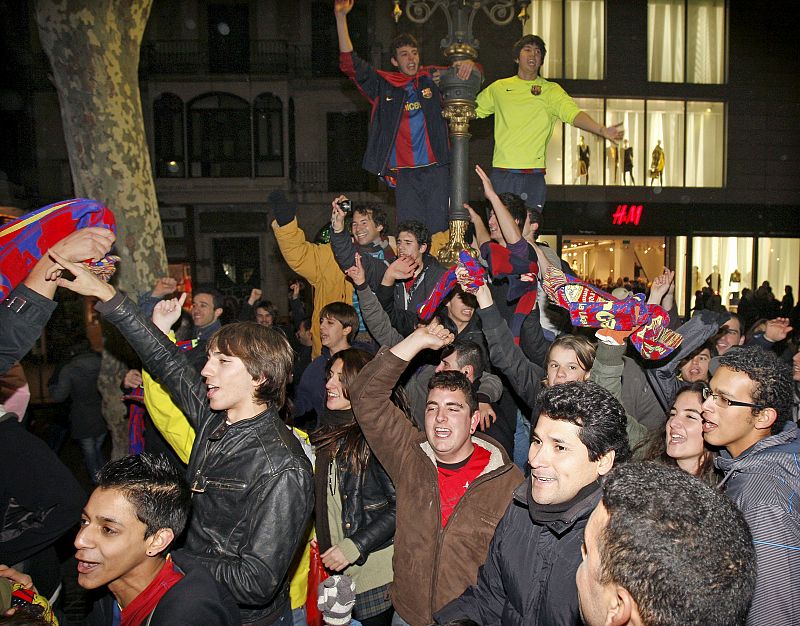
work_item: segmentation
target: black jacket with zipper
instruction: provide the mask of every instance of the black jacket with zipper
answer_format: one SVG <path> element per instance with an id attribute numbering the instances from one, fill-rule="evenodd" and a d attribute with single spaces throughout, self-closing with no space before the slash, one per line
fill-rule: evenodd
<path id="1" fill-rule="evenodd" d="M 365 563 L 370 553 L 386 548 L 393 544 L 396 525 L 396 506 L 394 485 L 374 455 L 370 454 L 366 467 L 362 473 L 352 473 L 345 463 L 337 462 L 337 472 L 336 476 L 341 499 L 342 509 L 341 529 L 344 537 L 350 539 L 357 547 L 361 556 L 354 564 L 361 566 Z M 331 547 L 331 541 L 328 520 L 327 498 L 325 493 L 328 483 L 330 452 L 323 450 L 317 452 L 316 491 L 316 527 L 319 546 L 321 554 Z"/>
<path id="2" fill-rule="evenodd" d="M 581 547 L 588 518 L 601 498 L 602 490 L 600 485 L 576 502 L 555 521 L 540 520 L 531 505 L 531 477 L 514 492 L 514 497 L 495 532 L 486 561 L 479 570 L 477 583 L 435 614 L 436 623 L 446 623 L 452 620 L 468 618 L 486 626 L 501 624 L 505 626 L 580 626 L 582 622 L 579 610 L 576 580 L 577 569 L 582 560 Z"/>

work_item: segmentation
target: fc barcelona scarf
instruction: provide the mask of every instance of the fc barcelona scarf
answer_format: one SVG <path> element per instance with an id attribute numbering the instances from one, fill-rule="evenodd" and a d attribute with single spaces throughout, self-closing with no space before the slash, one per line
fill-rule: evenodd
<path id="1" fill-rule="evenodd" d="M 459 254 L 459 262 L 451 267 L 440 279 L 425 302 L 418 307 L 418 313 L 421 320 L 429 321 L 441 304 L 457 283 L 456 271 L 460 268 L 466 269 L 470 274 L 471 282 L 467 289 L 476 289 L 484 284 L 485 271 L 478 261 L 463 249 Z"/>
<path id="2" fill-rule="evenodd" d="M 48 205 L 9 223 L 0 229 L 0 301 L 4 300 L 15 287 L 26 278 L 33 267 L 50 248 L 66 236 L 81 228 L 92 227 L 106 227 L 116 232 L 115 218 L 110 210 L 97 201 L 81 198 L 77 198 Z M 107 280 L 113 274 L 118 257 L 108 255 L 98 262 L 86 262 L 90 270 Z"/>
<path id="3" fill-rule="evenodd" d="M 572 325 L 586 327 L 599 328 L 598 334 L 614 337 L 615 333 L 634 330 L 630 337 L 632 343 L 644 358 L 654 360 L 666 357 L 681 344 L 683 337 L 678 333 L 666 327 L 670 319 L 668 313 L 658 305 L 645 304 L 645 296 L 637 293 L 620 301 L 598 288 L 566 275 L 560 270 L 551 266 L 545 274 L 543 285 L 548 297 L 555 303 L 569 311 Z"/>
<path id="4" fill-rule="evenodd" d="M 516 302 L 514 312 L 509 322 L 509 327 L 514 338 L 515 344 L 519 345 L 522 326 L 526 317 L 532 312 L 536 305 L 537 298 L 538 266 L 535 253 L 532 247 L 526 243 L 524 247 L 524 254 L 493 242 L 486 242 L 481 247 L 481 254 L 487 261 L 491 275 L 496 278 L 508 278 L 507 302 Z"/>

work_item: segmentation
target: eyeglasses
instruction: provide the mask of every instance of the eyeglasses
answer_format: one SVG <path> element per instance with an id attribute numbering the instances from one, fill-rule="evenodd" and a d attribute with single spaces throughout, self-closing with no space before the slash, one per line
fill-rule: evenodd
<path id="1" fill-rule="evenodd" d="M 765 408 L 764 405 L 744 402 L 729 399 L 717 393 L 713 393 L 711 389 L 706 387 L 702 390 L 702 395 L 705 401 L 712 398 L 716 406 L 722 408 L 727 408 L 733 406 L 737 406 L 754 408 L 759 410 Z"/>

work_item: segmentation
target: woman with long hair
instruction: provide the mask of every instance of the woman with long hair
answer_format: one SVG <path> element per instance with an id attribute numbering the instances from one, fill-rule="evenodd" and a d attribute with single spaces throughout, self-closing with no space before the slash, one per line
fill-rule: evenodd
<path id="1" fill-rule="evenodd" d="M 648 460 L 655 460 L 678 467 L 712 485 L 716 485 L 718 478 L 714 465 L 714 459 L 717 454 L 715 450 L 707 445 L 703 437 L 702 418 L 703 391 L 707 386 L 703 381 L 696 381 L 679 391 L 673 403 L 665 427 L 665 432 L 654 438 L 646 456 Z"/>
<path id="2" fill-rule="evenodd" d="M 373 356 L 361 349 L 351 348 L 336 353 L 327 364 L 326 409 L 320 420 L 320 426 L 310 437 L 316 449 L 315 491 L 316 495 L 315 517 L 317 538 L 323 563 L 329 571 L 348 574 L 356 584 L 356 602 L 352 615 L 366 626 L 390 625 L 393 612 L 387 589 L 393 578 L 392 560 L 396 517 L 395 492 L 392 482 L 371 451 L 355 419 L 350 402 L 349 388 L 358 373 Z"/>

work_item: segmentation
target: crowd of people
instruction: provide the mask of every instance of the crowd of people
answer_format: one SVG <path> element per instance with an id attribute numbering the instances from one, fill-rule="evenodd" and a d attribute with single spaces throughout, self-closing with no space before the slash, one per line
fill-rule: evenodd
<path id="1" fill-rule="evenodd" d="M 119 383 L 132 403 L 130 453 L 103 465 L 101 434 L 86 431 L 84 452 L 93 490 L 88 498 L 61 461 L 5 408 L 0 411 L 0 449 L 6 472 L 0 498 L 0 588 L 6 624 L 68 624 L 47 602 L 58 596 L 58 564 L 49 556 L 56 539 L 73 532 L 78 585 L 96 594 L 86 623 L 99 626 L 153 624 L 363 624 L 367 626 L 450 624 L 783 625 L 800 620 L 800 549 L 798 403 L 800 356 L 789 311 L 771 308 L 757 327 L 723 307 L 697 307 L 685 322 L 676 313 L 673 272 L 667 268 L 647 286 L 617 284 L 611 294 L 576 278 L 555 251 L 539 240 L 544 202 L 543 149 L 558 118 L 616 142 L 623 130 L 596 124 L 561 88 L 538 75 L 546 48 L 539 37 L 525 36 L 513 49 L 520 73 L 487 88 L 478 99 L 479 116 L 495 115 L 497 141 L 492 172 L 477 167 L 489 214 L 469 205 L 473 254 L 447 268 L 431 254 L 446 238 L 446 208 L 435 202 L 438 177 L 446 176 L 450 147 L 439 136 L 437 70 L 420 66 L 416 41 L 404 35 L 393 46 L 394 73 L 376 71 L 353 52 L 346 26 L 352 0 L 334 1 L 343 70 L 375 105 L 364 168 L 397 179 L 398 223 L 393 229 L 383 208 L 332 198 L 329 242 L 310 241 L 298 222 L 295 206 L 279 191 L 267 199 L 277 244 L 292 273 L 287 318 L 281 318 L 282 298 L 255 288 L 233 313 L 215 288 L 200 286 L 188 295 L 166 276 L 135 300 L 116 288 L 94 263 L 106 259 L 115 239 L 112 229 L 89 225 L 57 236 L 0 304 L 0 375 L 31 350 L 54 309 L 57 286 L 94 299 L 96 311 L 124 337 L 140 361 Z M 81 377 L 65 367 L 50 385 L 58 399 L 76 392 Z M 465 61 L 453 70 L 466 77 L 480 69 Z M 76 395 L 76 411 L 90 399 Z"/>

